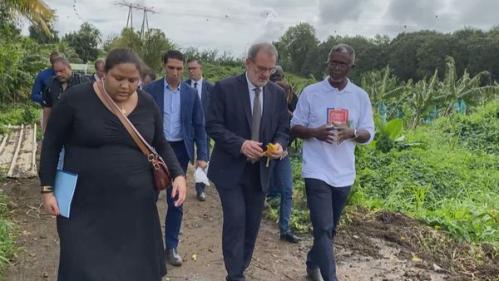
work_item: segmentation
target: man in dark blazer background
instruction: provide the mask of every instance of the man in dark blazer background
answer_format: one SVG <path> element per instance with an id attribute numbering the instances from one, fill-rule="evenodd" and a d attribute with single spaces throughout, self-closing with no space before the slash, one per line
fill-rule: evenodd
<path id="1" fill-rule="evenodd" d="M 208 176 L 214 183 L 221 199 L 223 214 L 222 246 L 225 266 L 228 274 L 226 281 L 245 281 L 244 271 L 250 264 L 260 224 L 266 193 L 269 187 L 269 172 L 273 170 L 274 160 L 267 165 L 267 159 L 264 155 L 264 149 L 268 143 L 275 144 L 276 148 L 269 157 L 275 159 L 282 157 L 283 151 L 287 146 L 289 137 L 289 123 L 286 99 L 283 90 L 272 82 L 268 83 L 270 75 L 275 69 L 277 58 L 277 51 L 271 43 L 259 43 L 250 47 L 246 61 L 246 73 L 217 82 L 212 93 L 207 111 L 206 130 L 215 143 L 208 172 Z"/>
<path id="2" fill-rule="evenodd" d="M 206 80 L 203 76 L 203 68 L 202 62 L 196 58 L 192 58 L 187 61 L 187 65 L 189 77 L 185 82 L 196 90 L 200 98 L 203 109 L 205 116 L 208 108 L 209 97 L 213 89 L 213 85 Z M 195 186 L 196 187 L 197 199 L 200 201 L 206 201 L 205 184 L 203 183 L 196 183 Z M 207 144 L 208 158 L 209 156 L 209 138 L 207 138 Z"/>
<path id="3" fill-rule="evenodd" d="M 162 113 L 164 124 L 164 130 L 165 136 L 176 154 L 178 160 L 185 172 L 187 170 L 188 162 L 197 159 L 197 165 L 203 168 L 207 166 L 208 155 L 206 142 L 207 138 L 204 126 L 204 116 L 201 103 L 196 90 L 191 87 L 186 83 L 182 81 L 182 76 L 184 60 L 184 56 L 180 51 L 172 50 L 165 53 L 163 58 L 165 77 L 149 84 L 143 89 L 147 92 L 150 93 L 159 107 Z M 168 207 L 165 222 L 165 240 L 167 261 L 174 266 L 180 266 L 183 261 L 177 250 L 178 244 L 178 239 L 183 213 L 182 206 L 175 206 L 174 201 L 175 199 L 171 197 L 171 188 L 167 188 L 167 197 Z M 194 144 L 196 145 L 196 158 L 194 155 L 195 151 Z"/>

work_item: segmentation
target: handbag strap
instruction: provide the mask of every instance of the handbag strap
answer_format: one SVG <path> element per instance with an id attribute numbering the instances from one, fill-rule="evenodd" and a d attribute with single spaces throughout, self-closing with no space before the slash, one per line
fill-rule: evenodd
<path id="1" fill-rule="evenodd" d="M 121 122 L 127 131 L 144 155 L 150 160 L 151 155 L 155 155 L 157 154 L 154 148 L 149 145 L 135 127 L 130 121 L 127 116 L 122 113 L 118 106 L 111 98 L 107 93 L 103 85 L 103 80 L 94 82 L 93 86 L 96 93 L 99 98 L 106 108 L 114 114 Z"/>

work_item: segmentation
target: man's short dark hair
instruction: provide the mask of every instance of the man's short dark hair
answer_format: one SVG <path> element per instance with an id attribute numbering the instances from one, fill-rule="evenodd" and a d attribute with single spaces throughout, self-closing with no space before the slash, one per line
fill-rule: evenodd
<path id="1" fill-rule="evenodd" d="M 94 64 L 95 69 L 97 70 L 99 64 L 101 64 L 105 65 L 105 63 L 104 59 L 97 59 Z"/>
<path id="2" fill-rule="evenodd" d="M 53 65 L 54 63 L 54 59 L 61 56 L 59 53 L 60 52 L 54 51 L 52 51 L 49 56 L 50 63 Z"/>
<path id="3" fill-rule="evenodd" d="M 168 59 L 174 59 L 181 60 L 183 63 L 184 61 L 184 56 L 180 51 L 176 50 L 168 50 L 163 56 L 163 62 L 165 65 L 168 61 Z"/>
<path id="4" fill-rule="evenodd" d="M 201 60 L 197 58 L 191 58 L 187 60 L 187 62 L 188 64 L 193 62 L 197 62 L 199 65 L 203 65 Z"/>
<path id="5" fill-rule="evenodd" d="M 61 63 L 69 67 L 70 69 L 71 67 L 70 62 L 64 57 L 60 56 L 53 58 L 53 65 L 55 65 L 57 63 Z"/>

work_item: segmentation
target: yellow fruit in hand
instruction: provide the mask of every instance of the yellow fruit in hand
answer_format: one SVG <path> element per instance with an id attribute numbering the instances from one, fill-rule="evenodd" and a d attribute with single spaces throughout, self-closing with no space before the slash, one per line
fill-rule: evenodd
<path id="1" fill-rule="evenodd" d="M 270 143 L 268 144 L 267 144 L 265 152 L 264 152 L 267 157 L 269 157 L 273 154 L 277 152 L 278 148 L 277 145 Z"/>

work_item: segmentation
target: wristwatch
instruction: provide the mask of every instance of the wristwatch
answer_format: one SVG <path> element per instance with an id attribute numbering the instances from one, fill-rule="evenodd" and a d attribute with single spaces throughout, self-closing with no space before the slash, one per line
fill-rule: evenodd
<path id="1" fill-rule="evenodd" d="M 354 134 L 353 132 L 354 136 L 354 139 L 357 139 L 358 138 L 358 134 L 356 133 L 358 133 L 357 129 L 354 129 Z"/>
<path id="2" fill-rule="evenodd" d="M 42 186 L 41 188 L 41 192 L 42 194 L 51 193 L 55 190 L 52 189 L 54 188 L 50 186 Z"/>

